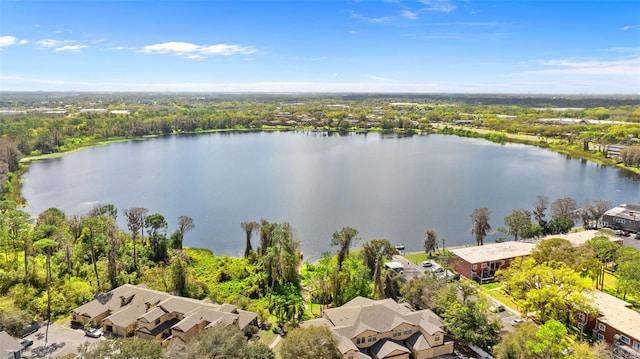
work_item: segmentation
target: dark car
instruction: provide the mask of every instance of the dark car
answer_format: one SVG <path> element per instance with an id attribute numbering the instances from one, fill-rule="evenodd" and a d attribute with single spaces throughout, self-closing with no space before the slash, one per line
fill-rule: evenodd
<path id="1" fill-rule="evenodd" d="M 24 338 L 36 332 L 40 329 L 41 325 L 41 323 L 36 321 L 32 322 L 21 332 L 21 338 Z"/>
<path id="2" fill-rule="evenodd" d="M 489 307 L 489 310 L 494 313 L 497 313 L 505 311 L 505 307 L 501 304 L 496 304 Z"/>
<path id="3" fill-rule="evenodd" d="M 636 239 L 640 239 L 640 232 L 639 232 L 635 234 L 634 238 Z"/>
<path id="4" fill-rule="evenodd" d="M 24 338 L 20 340 L 20 344 L 25 348 L 29 347 L 29 346 L 33 345 L 33 340 L 29 338 Z"/>

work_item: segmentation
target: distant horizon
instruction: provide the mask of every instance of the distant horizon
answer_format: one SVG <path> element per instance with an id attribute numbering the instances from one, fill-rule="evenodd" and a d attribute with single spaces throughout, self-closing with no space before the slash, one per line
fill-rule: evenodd
<path id="1" fill-rule="evenodd" d="M 407 93 L 640 94 L 640 2 L 628 0 L 552 0 L 528 1 L 432 0 L 387 0 L 293 1 L 289 0 L 187 1 L 52 0 L 48 1 L 1 1 L 0 6 L 0 88 L 4 91 L 150 92 L 331 93 Z"/>
<path id="2" fill-rule="evenodd" d="M 6 90 L 0 89 L 0 93 L 11 94 L 92 94 L 100 95 L 117 94 L 151 94 L 166 95 L 189 94 L 213 94 L 236 95 L 252 94 L 261 95 L 347 95 L 351 94 L 366 95 L 398 95 L 407 96 L 411 95 L 422 96 L 498 96 L 538 96 L 542 97 L 553 96 L 588 97 L 619 96 L 640 98 L 640 93 L 575 93 L 511 92 L 402 92 L 377 92 L 355 91 L 348 92 L 334 91 L 328 91 L 324 92 L 316 91 L 300 91 L 296 92 L 278 91 L 198 91 L 173 91 L 151 90 L 110 91 L 108 90 Z"/>

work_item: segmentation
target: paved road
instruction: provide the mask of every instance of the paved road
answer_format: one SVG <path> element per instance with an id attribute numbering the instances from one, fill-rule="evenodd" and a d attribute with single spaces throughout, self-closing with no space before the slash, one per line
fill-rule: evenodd
<path id="1" fill-rule="evenodd" d="M 40 328 L 36 333 L 26 336 L 34 341 L 33 345 L 28 348 L 24 351 L 23 355 L 29 358 L 53 358 L 62 357 L 69 354 L 76 354 L 79 346 L 85 342 L 94 342 L 98 340 L 104 340 L 104 337 L 96 339 L 85 336 L 83 331 L 79 329 L 71 329 L 55 324 L 50 324 L 48 334 L 48 340 L 45 346 L 45 339 L 46 325 Z"/>

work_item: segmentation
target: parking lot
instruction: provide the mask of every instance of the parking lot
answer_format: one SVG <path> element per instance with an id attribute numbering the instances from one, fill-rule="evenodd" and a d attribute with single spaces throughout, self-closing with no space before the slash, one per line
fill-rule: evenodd
<path id="1" fill-rule="evenodd" d="M 28 358 L 53 358 L 62 357 L 69 354 L 76 354 L 79 346 L 85 342 L 94 342 L 98 340 L 104 340 L 104 336 L 98 339 L 90 338 L 84 335 L 84 331 L 80 329 L 71 329 L 55 324 L 49 326 L 47 343 L 45 345 L 45 337 L 47 328 L 46 324 L 36 332 L 26 337 L 33 340 L 33 344 L 26 349 L 23 353 L 23 357 Z"/>

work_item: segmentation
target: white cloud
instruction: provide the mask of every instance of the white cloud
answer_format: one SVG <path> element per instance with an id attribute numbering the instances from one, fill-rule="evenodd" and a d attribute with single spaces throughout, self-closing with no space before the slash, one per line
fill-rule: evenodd
<path id="1" fill-rule="evenodd" d="M 400 16 L 404 18 L 406 18 L 412 20 L 418 19 L 418 13 L 410 10 L 403 10 L 401 11 L 400 12 Z"/>
<path id="2" fill-rule="evenodd" d="M 182 54 L 192 52 L 198 50 L 199 46 L 191 43 L 181 42 L 167 42 L 158 44 L 144 46 L 139 52 L 146 53 L 158 53 L 162 54 L 167 53 Z"/>
<path id="3" fill-rule="evenodd" d="M 634 25 L 626 26 L 622 27 L 622 30 L 626 31 L 627 30 L 636 29 L 640 29 L 640 24 L 638 24 Z"/>
<path id="4" fill-rule="evenodd" d="M 5 36 L 0 36 L 0 48 L 2 47 L 9 46 L 15 44 L 16 40 L 17 39 L 13 36 L 7 35 Z"/>
<path id="5" fill-rule="evenodd" d="M 448 0 L 420 0 L 420 3 L 426 6 L 421 9 L 425 11 L 438 12 L 444 12 L 448 13 L 456 9 L 458 7 L 453 4 Z"/>
<path id="6" fill-rule="evenodd" d="M 203 47 L 199 50 L 202 54 L 221 55 L 246 54 L 252 54 L 256 52 L 254 49 L 248 47 L 244 47 L 237 45 L 218 44 L 216 45 L 212 45 Z"/>
<path id="7" fill-rule="evenodd" d="M 545 69 L 531 71 L 532 73 L 549 74 L 573 74 L 596 75 L 631 75 L 636 77 L 640 75 L 640 57 L 611 60 L 581 60 L 559 59 L 550 60 L 541 62 Z"/>
<path id="8" fill-rule="evenodd" d="M 202 59 L 209 55 L 220 55 L 227 56 L 237 54 L 253 54 L 257 52 L 254 48 L 237 45 L 222 44 L 208 45 L 198 45 L 186 42 L 168 42 L 157 44 L 145 46 L 136 52 L 151 54 L 170 54 L 178 56 L 188 54 L 187 59 Z"/>
<path id="9" fill-rule="evenodd" d="M 205 58 L 204 56 L 198 55 L 190 55 L 186 57 L 187 59 L 196 60 L 201 60 Z"/>
<path id="10" fill-rule="evenodd" d="M 76 52 L 80 50 L 89 47 L 85 45 L 66 45 L 68 46 L 63 46 L 55 49 L 56 52 L 68 51 L 72 52 Z"/>
<path id="11" fill-rule="evenodd" d="M 394 81 L 393 79 L 389 78 L 372 75 L 366 75 L 367 78 L 377 81 L 381 81 L 386 82 Z"/>
<path id="12" fill-rule="evenodd" d="M 20 40 L 18 43 L 18 45 L 23 45 L 29 43 L 29 41 L 25 40 Z"/>
<path id="13" fill-rule="evenodd" d="M 356 35 L 358 33 L 356 31 L 352 30 L 348 32 L 350 33 L 348 34 L 352 35 Z"/>
<path id="14" fill-rule="evenodd" d="M 44 39 L 37 41 L 38 46 L 43 47 L 54 47 L 58 45 L 59 41 L 51 39 Z"/>

